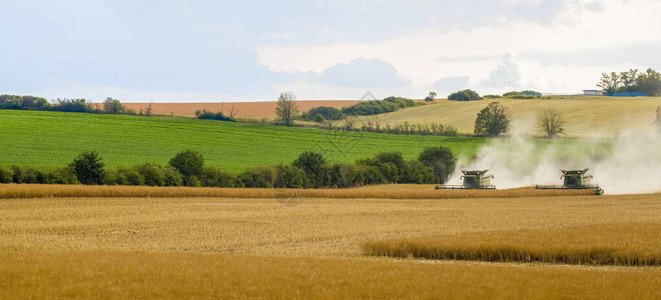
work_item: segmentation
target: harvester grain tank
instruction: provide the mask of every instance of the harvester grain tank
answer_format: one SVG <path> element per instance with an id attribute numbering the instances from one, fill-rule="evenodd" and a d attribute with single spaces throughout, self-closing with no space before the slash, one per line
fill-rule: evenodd
<path id="1" fill-rule="evenodd" d="M 537 185 L 536 188 L 539 189 L 592 189 L 596 195 L 602 195 L 604 192 L 602 188 L 598 185 L 590 184 L 593 177 L 592 175 L 587 173 L 589 169 L 588 168 L 580 170 L 560 170 L 564 174 L 560 177 L 563 179 L 563 186 L 553 185 Z"/>
<path id="2" fill-rule="evenodd" d="M 485 175 L 489 170 L 460 170 L 464 175 L 460 178 L 463 180 L 463 185 L 438 185 L 434 188 L 438 190 L 447 189 L 453 190 L 458 189 L 495 189 L 495 186 L 491 184 L 491 179 L 495 179 L 493 175 Z"/>

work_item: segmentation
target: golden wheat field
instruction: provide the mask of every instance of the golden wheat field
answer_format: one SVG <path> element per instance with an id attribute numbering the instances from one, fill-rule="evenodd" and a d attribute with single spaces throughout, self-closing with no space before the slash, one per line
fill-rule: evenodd
<path id="1" fill-rule="evenodd" d="M 502 103 L 509 111 L 511 120 L 525 124 L 525 134 L 544 135 L 534 121 L 542 110 L 550 108 L 558 109 L 566 122 L 564 127 L 568 136 L 604 136 L 609 137 L 627 131 L 634 131 L 638 132 L 654 130 L 654 125 L 657 108 L 661 105 L 661 97 L 645 97 L 633 98 L 569 96 L 567 97 L 555 97 L 551 99 L 536 99 L 530 100 L 502 98 L 463 102 L 459 101 L 438 100 L 431 104 L 402 109 L 391 113 L 377 116 L 355 118 L 353 125 L 359 127 L 369 122 L 378 123 L 382 126 L 403 124 L 405 122 L 412 124 L 439 123 L 452 125 L 458 129 L 459 133 L 473 133 L 475 119 L 478 112 L 492 102 L 496 101 Z M 338 126 L 344 122 L 340 121 Z"/>
<path id="2" fill-rule="evenodd" d="M 194 189 L 173 197 L 171 190 L 155 188 L 149 195 L 139 191 L 145 187 L 120 187 L 125 196 L 114 194 L 72 196 L 68 194 L 39 194 L 39 190 L 54 190 L 52 186 L 21 186 L 1 185 L 0 206 L 0 298 L 208 298 L 485 298 L 661 298 L 661 269 L 654 267 L 567 264 L 558 261 L 550 263 L 484 262 L 366 256 L 362 246 L 371 241 L 417 241 L 434 245 L 440 241 L 462 246 L 485 245 L 496 247 L 504 245 L 553 244 L 555 251 L 574 251 L 592 247 L 614 247 L 630 255 L 658 254 L 661 217 L 661 194 L 609 196 L 528 194 L 514 197 L 482 195 L 474 198 L 415 198 L 417 190 L 433 187 L 415 185 L 367 187 L 339 191 L 329 190 L 287 194 L 267 189 L 256 195 L 221 194 L 209 195 Z M 20 188 L 34 190 L 34 197 L 13 198 L 7 190 Z M 403 199 L 373 197 L 389 193 L 407 195 Z M 61 187 L 79 191 L 82 187 Z"/>

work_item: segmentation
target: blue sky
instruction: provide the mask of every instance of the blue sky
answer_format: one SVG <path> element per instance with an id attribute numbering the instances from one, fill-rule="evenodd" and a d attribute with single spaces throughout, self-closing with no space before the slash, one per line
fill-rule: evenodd
<path id="1" fill-rule="evenodd" d="M 98 102 L 110 96 L 125 101 L 146 101 L 165 102 L 274 100 L 280 91 L 292 91 L 301 99 L 358 99 L 368 91 L 380 98 L 392 95 L 421 98 L 432 90 L 443 96 L 457 89 L 472 88 L 483 94 L 504 92 L 515 89 L 535 89 L 545 92 L 575 92 L 595 86 L 601 72 L 652 67 L 661 71 L 661 1 L 519 1 L 515 0 L 421 1 L 170 1 L 23 1 L 3 0 L 0 4 L 0 30 L 5 43 L 0 49 L 0 93 L 39 95 L 51 99 L 59 97 L 91 99 Z"/>

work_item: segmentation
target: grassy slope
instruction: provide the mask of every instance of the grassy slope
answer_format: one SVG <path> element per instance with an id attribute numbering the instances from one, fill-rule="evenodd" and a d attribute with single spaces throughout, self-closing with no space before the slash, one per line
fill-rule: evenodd
<path id="1" fill-rule="evenodd" d="M 431 137 L 358 133 L 282 127 L 256 124 L 245 124 L 189 119 L 153 118 L 130 116 L 0 110 L 0 165 L 15 164 L 49 169 L 63 166 L 72 160 L 74 156 L 83 151 L 93 149 L 98 150 L 109 167 L 137 164 L 151 161 L 164 164 L 179 151 L 187 149 L 197 150 L 204 155 L 209 165 L 219 166 L 228 171 L 239 172 L 248 167 L 292 162 L 302 151 L 313 150 L 324 153 L 330 160 L 348 162 L 367 157 L 383 151 L 400 151 L 408 158 L 414 158 L 427 146 L 444 145 L 459 153 L 470 155 L 474 153 L 476 148 L 484 143 L 485 139 Z"/>
<path id="2" fill-rule="evenodd" d="M 565 127 L 568 135 L 578 136 L 595 135 L 611 136 L 624 129 L 637 130 L 650 130 L 654 122 L 657 107 L 661 106 L 661 97 L 627 98 L 601 97 L 576 97 L 564 99 L 559 98 L 540 100 L 494 99 L 486 99 L 482 101 L 459 102 L 455 101 L 439 100 L 433 104 L 404 109 L 385 115 L 379 115 L 378 119 L 382 125 L 403 123 L 407 121 L 412 124 L 420 124 L 436 122 L 453 125 L 458 128 L 460 133 L 472 133 L 476 114 L 489 103 L 496 100 L 509 108 L 512 120 L 519 120 L 536 117 L 541 110 L 548 108 L 556 108 L 562 113 L 567 123 Z M 543 133 L 533 123 L 528 133 L 539 135 Z M 357 122 L 358 126 L 364 121 L 364 117 Z"/>

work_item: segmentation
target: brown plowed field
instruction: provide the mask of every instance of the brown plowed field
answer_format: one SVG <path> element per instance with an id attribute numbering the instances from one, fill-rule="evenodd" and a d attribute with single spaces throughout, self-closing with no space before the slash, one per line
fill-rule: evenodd
<path id="1" fill-rule="evenodd" d="M 276 101 L 261 101 L 259 102 L 227 102 L 222 104 L 225 115 L 229 114 L 233 107 L 238 112 L 236 118 L 273 118 L 275 115 Z M 153 113 L 161 115 L 194 116 L 196 111 L 205 109 L 214 112 L 220 111 L 222 103 L 216 102 L 210 103 L 152 103 Z M 329 106 L 339 108 L 350 106 L 360 101 L 356 100 L 329 100 L 325 101 L 307 100 L 297 101 L 299 111 L 304 112 L 312 108 L 320 106 Z M 149 103 L 122 103 L 126 108 L 138 111 L 146 109 Z"/>

